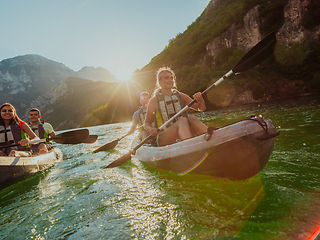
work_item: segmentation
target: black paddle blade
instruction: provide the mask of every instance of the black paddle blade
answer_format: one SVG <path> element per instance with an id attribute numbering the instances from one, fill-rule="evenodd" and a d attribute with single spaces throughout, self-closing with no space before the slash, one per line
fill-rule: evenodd
<path id="1" fill-rule="evenodd" d="M 269 34 L 251 49 L 246 54 L 235 66 L 232 70 L 234 73 L 238 73 L 243 72 L 257 65 L 263 61 L 270 56 L 273 52 L 275 48 L 277 42 L 275 32 L 272 32 Z"/>
<path id="2" fill-rule="evenodd" d="M 86 143 L 90 144 L 96 142 L 97 138 L 98 140 L 98 135 L 89 135 L 89 137 L 82 143 Z"/>
<path id="3" fill-rule="evenodd" d="M 115 148 L 115 147 L 118 143 L 119 139 L 115 140 L 102 146 L 92 152 L 96 153 L 102 151 L 107 151 L 112 149 Z"/>
<path id="4" fill-rule="evenodd" d="M 77 144 L 82 143 L 88 139 L 89 135 L 89 130 L 87 129 L 79 129 L 81 130 L 76 130 L 62 133 L 48 139 L 57 143 L 64 144 Z"/>
<path id="5" fill-rule="evenodd" d="M 111 163 L 107 166 L 104 168 L 113 168 L 121 165 L 125 163 L 131 159 L 131 152 L 128 152 L 128 153 L 119 158 Z"/>

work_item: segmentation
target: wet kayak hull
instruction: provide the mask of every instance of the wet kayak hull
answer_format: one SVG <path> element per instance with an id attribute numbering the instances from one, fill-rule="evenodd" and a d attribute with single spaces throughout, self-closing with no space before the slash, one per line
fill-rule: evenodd
<path id="1" fill-rule="evenodd" d="M 30 157 L 0 157 L 0 184 L 7 183 L 23 179 L 40 171 L 42 171 L 52 166 L 62 159 L 62 153 L 59 148 L 53 147 L 48 153 L 44 154 L 40 154 L 34 155 Z"/>
<path id="2" fill-rule="evenodd" d="M 260 172 L 267 163 L 274 148 L 274 137 L 278 135 L 273 125 L 262 117 L 262 127 L 254 117 L 253 119 L 245 120 L 215 130 L 209 140 L 207 141 L 208 134 L 204 134 L 197 137 L 166 146 L 162 147 L 143 146 L 138 149 L 136 153 L 136 157 L 145 164 L 156 168 L 178 173 L 178 174 L 183 175 L 188 173 L 208 175 L 235 180 L 242 180 L 250 178 Z"/>

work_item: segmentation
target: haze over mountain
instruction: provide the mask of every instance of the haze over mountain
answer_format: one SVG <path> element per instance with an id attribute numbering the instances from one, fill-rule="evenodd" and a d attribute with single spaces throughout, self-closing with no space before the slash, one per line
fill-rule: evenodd
<path id="1" fill-rule="evenodd" d="M 66 129 L 79 127 L 83 123 L 85 118 L 89 115 L 96 109 L 103 108 L 103 118 L 94 114 L 94 120 L 90 120 L 91 125 L 98 125 L 117 122 L 130 121 L 132 112 L 138 107 L 138 99 L 135 95 L 131 100 L 127 89 L 135 90 L 136 88 L 132 85 L 125 82 L 114 82 L 94 81 L 76 77 L 68 77 L 63 81 L 52 89 L 47 93 L 42 95 L 32 102 L 32 106 L 40 109 L 44 120 L 50 122 L 57 130 L 62 129 Z M 28 119 L 28 112 L 27 110 L 23 119 Z"/>

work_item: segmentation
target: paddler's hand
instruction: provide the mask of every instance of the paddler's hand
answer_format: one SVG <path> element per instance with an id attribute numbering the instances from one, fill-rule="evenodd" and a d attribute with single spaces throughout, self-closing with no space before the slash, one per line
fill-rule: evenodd
<path id="1" fill-rule="evenodd" d="M 198 102 L 200 102 L 204 100 L 202 96 L 201 92 L 198 92 L 193 95 L 193 99 L 194 99 Z"/>
<path id="2" fill-rule="evenodd" d="M 29 141 L 27 139 L 23 139 L 18 142 L 21 146 L 26 146 L 27 145 Z"/>
<path id="3" fill-rule="evenodd" d="M 153 128 L 149 130 L 151 131 L 149 132 L 151 136 L 155 136 L 159 134 L 159 131 L 158 133 L 157 128 Z"/>

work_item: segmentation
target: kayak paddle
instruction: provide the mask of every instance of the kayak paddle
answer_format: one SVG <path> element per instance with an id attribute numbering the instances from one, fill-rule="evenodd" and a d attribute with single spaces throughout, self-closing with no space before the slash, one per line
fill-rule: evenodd
<path id="1" fill-rule="evenodd" d="M 104 145 L 93 151 L 95 153 L 102 151 L 107 151 L 112 149 L 117 145 L 119 141 L 129 135 L 130 134 L 127 134 L 111 142 Z"/>
<path id="2" fill-rule="evenodd" d="M 215 86 L 219 84 L 233 73 L 238 73 L 243 72 L 257 65 L 263 61 L 271 55 L 274 51 L 276 43 L 276 37 L 275 32 L 272 32 L 263 39 L 244 55 L 232 69 L 222 77 L 202 92 L 202 96 L 210 89 Z M 137 149 L 147 142 L 153 136 L 149 135 L 149 136 L 142 141 L 142 142 L 132 149 L 126 154 L 109 164 L 106 168 L 111 168 L 119 166 L 131 159 L 131 155 L 135 153 Z M 190 103 L 183 108 L 166 122 L 158 128 L 158 132 L 159 132 L 184 111 L 188 109 L 192 105 L 197 101 L 193 99 Z"/>
<path id="3" fill-rule="evenodd" d="M 81 143 L 86 143 L 90 144 L 96 142 L 97 138 L 98 140 L 98 135 L 89 135 L 89 137 L 84 141 Z"/>
<path id="4" fill-rule="evenodd" d="M 131 134 L 134 133 L 135 130 L 131 132 L 129 131 L 128 133 L 121 137 L 111 142 L 104 145 L 93 151 L 93 153 L 96 153 L 102 151 L 107 151 L 112 149 L 115 148 L 119 141 Z M 143 125 L 142 125 L 137 129 L 142 129 L 143 127 Z"/>
<path id="5" fill-rule="evenodd" d="M 51 140 L 57 143 L 64 144 L 77 144 L 82 143 L 88 139 L 89 135 L 89 130 L 87 129 L 78 129 L 80 130 L 75 130 L 62 133 L 59 134 L 53 137 L 46 138 L 48 139 L 46 140 Z"/>
<path id="6" fill-rule="evenodd" d="M 30 144 L 37 144 L 41 142 L 53 141 L 57 143 L 64 144 L 76 144 L 83 143 L 88 140 L 89 134 L 89 130 L 87 129 L 79 129 L 81 130 L 76 130 L 65 132 L 58 134 L 55 136 L 44 139 L 32 140 L 27 143 Z M 4 146 L 0 146 L 0 148 L 5 148 L 17 146 L 21 145 L 17 143 L 17 144 L 6 145 Z"/>
<path id="7" fill-rule="evenodd" d="M 57 143 L 64 144 L 77 144 L 82 143 L 88 139 L 89 135 L 89 130 L 87 129 L 78 129 L 80 130 L 75 130 L 66 132 L 56 135 L 57 136 L 47 138 L 46 140 L 53 141 Z"/>

